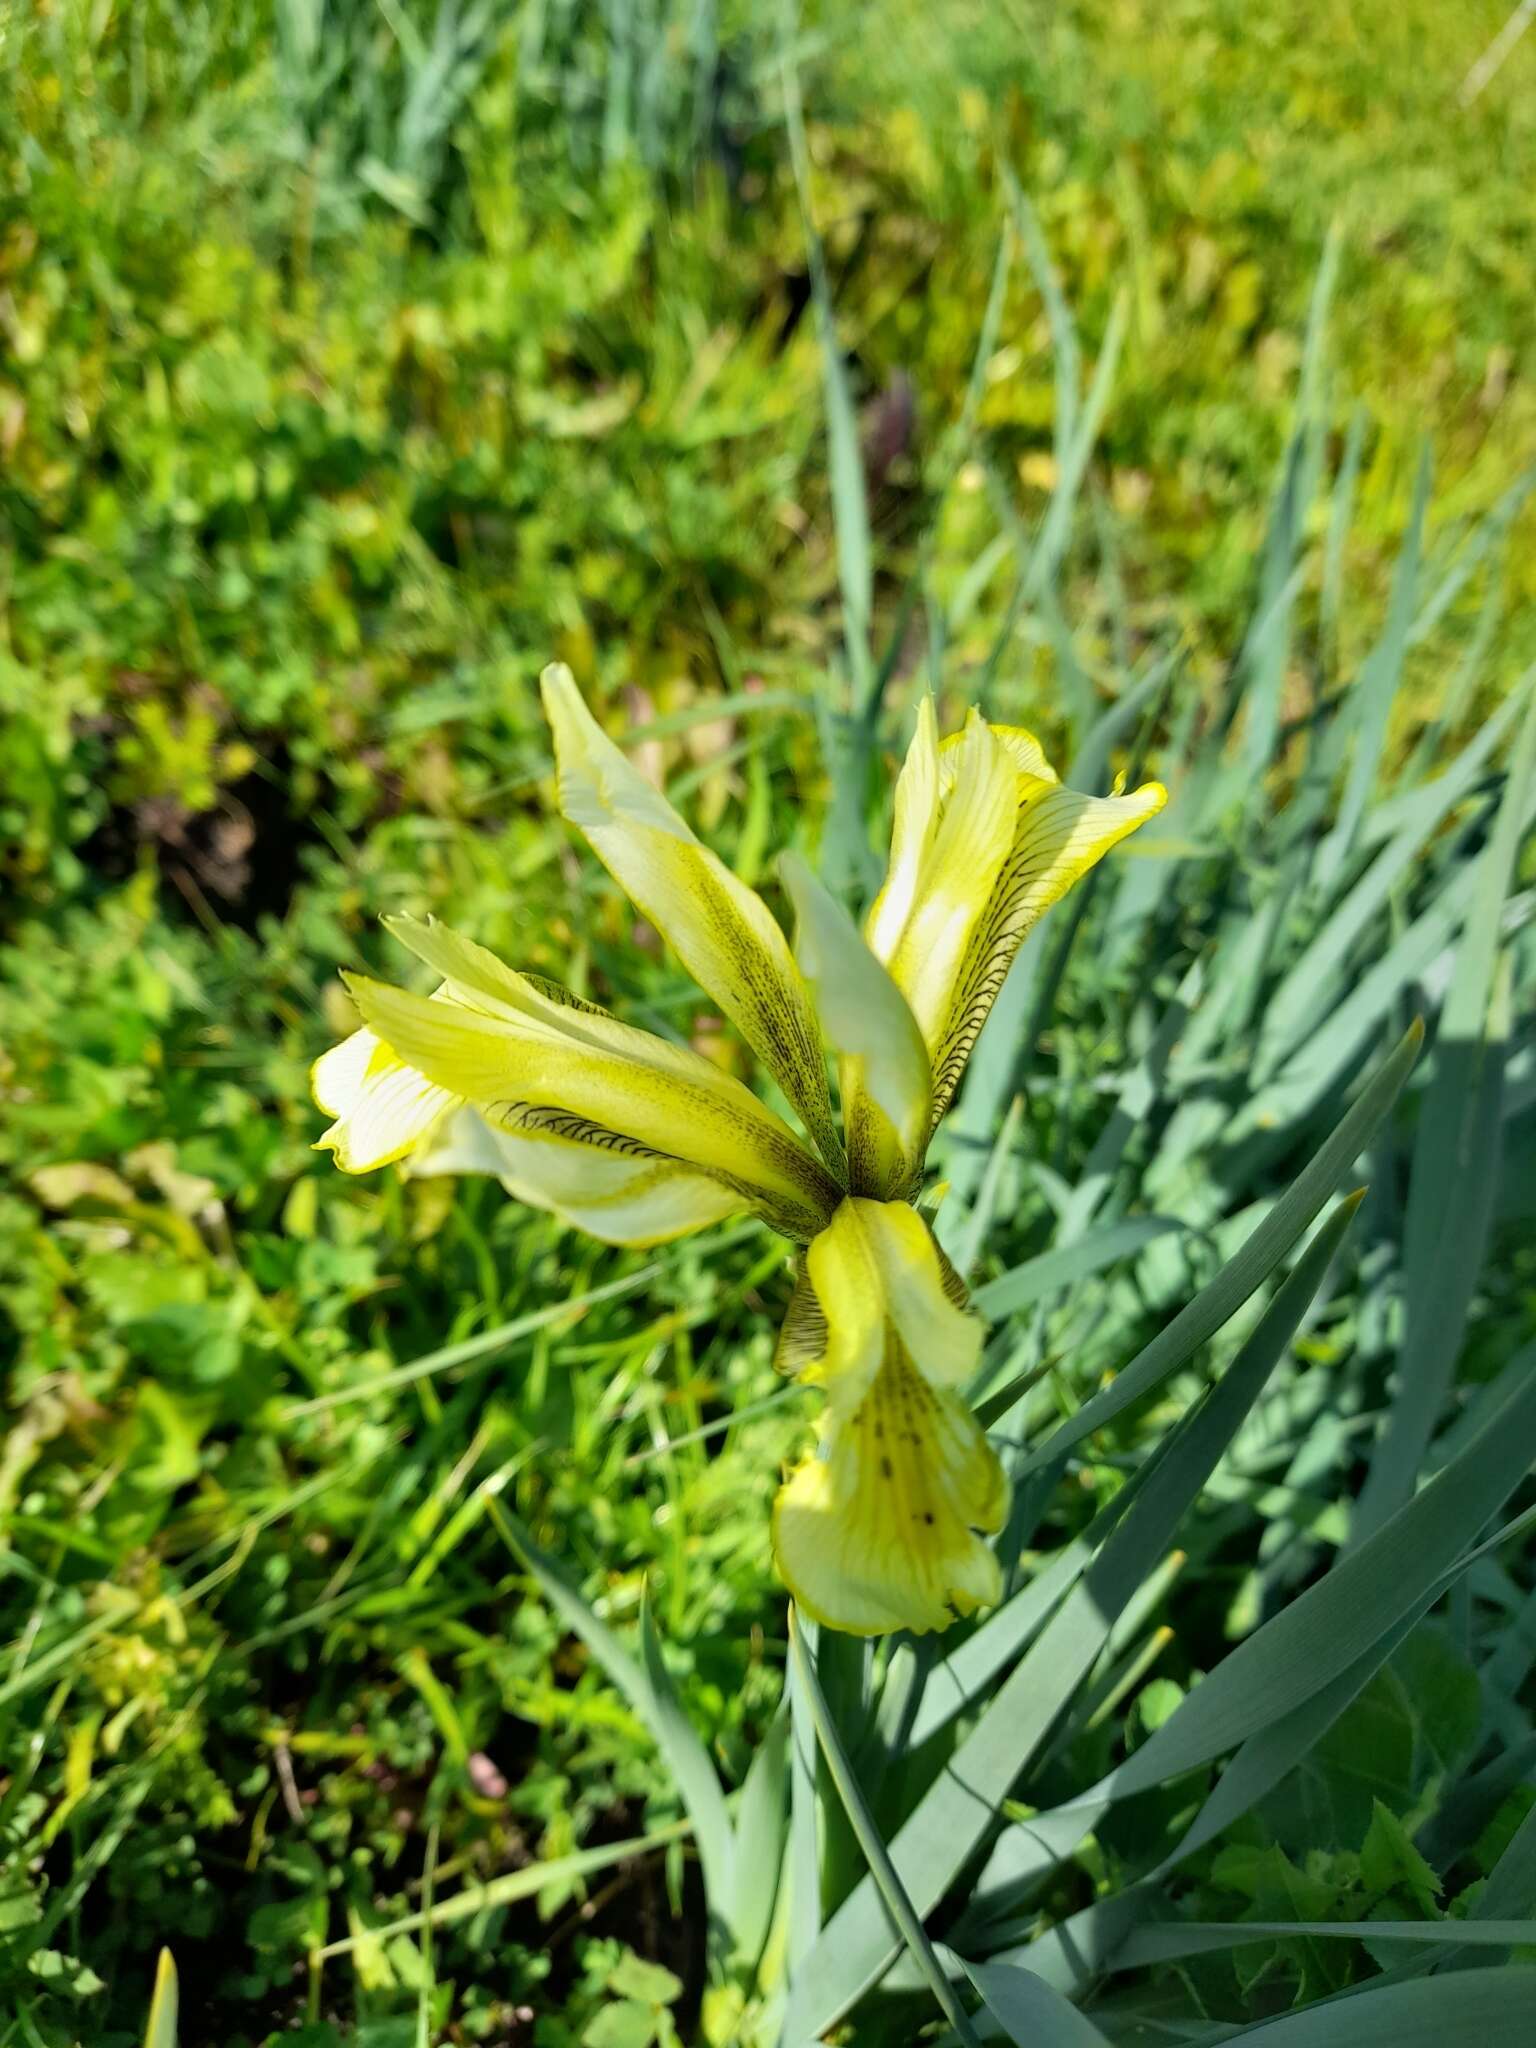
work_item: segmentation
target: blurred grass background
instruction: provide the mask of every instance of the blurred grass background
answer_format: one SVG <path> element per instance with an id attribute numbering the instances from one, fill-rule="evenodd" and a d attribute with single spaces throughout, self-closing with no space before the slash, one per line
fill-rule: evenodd
<path id="1" fill-rule="evenodd" d="M 497 1543 L 484 1508 L 504 1491 L 625 1621 L 651 1573 L 688 1701 L 733 1779 L 778 1701 L 784 1619 L 767 1560 L 767 1506 L 801 1411 L 754 1408 L 723 1441 L 669 1442 L 771 1393 L 771 1318 L 786 1292 L 778 1247 L 746 1228 L 653 1261 L 605 1252 L 471 1184 L 344 1181 L 316 1154 L 306 1064 L 347 1023 L 335 966 L 385 963 L 378 912 L 438 910 L 513 960 L 618 1000 L 637 1021 L 712 1037 L 679 973 L 632 920 L 548 816 L 533 677 L 555 655 L 638 729 L 675 796 L 749 879 L 788 841 L 814 849 L 826 793 L 811 706 L 841 642 L 812 283 L 781 113 L 785 28 L 774 10 L 701 1 L 43 0 L 0 16 L 0 1341 L 6 1365 L 0 1799 L 0 2042 L 128 2041 L 161 1938 L 182 1954 L 190 2040 L 412 2043 L 419 1949 L 374 1935 L 380 1897 L 415 1908 L 429 1838 L 442 1876 L 491 1873 L 632 1835 L 676 1811 L 647 1744 Z M 1443 565 L 1491 513 L 1504 538 L 1409 659 L 1393 750 L 1444 712 L 1448 677 L 1468 657 L 1449 737 L 1467 732 L 1536 653 L 1536 514 L 1520 483 L 1535 453 L 1536 37 L 1465 107 L 1460 84 L 1509 11 L 1502 0 L 1325 3 L 828 4 L 789 32 L 874 524 L 876 644 L 900 630 L 904 679 L 934 662 L 957 704 L 998 649 L 990 708 L 1059 739 L 1058 639 L 1031 619 L 1006 635 L 1011 534 L 1057 482 L 1052 324 L 1028 265 L 1014 263 L 958 486 L 930 516 L 983 318 L 1012 169 L 1031 199 L 1090 359 L 1122 303 L 1126 338 L 1061 589 L 1070 647 L 1091 679 L 1166 647 L 1214 695 L 1241 641 L 1327 232 L 1340 235 L 1327 418 L 1361 439 L 1338 664 L 1346 673 L 1377 634 L 1425 436 L 1436 462 L 1427 556 Z M 594 2021 L 622 1941 L 689 1976 L 673 1910 L 693 1879 L 678 1848 L 615 1879 L 567 1877 L 454 1952 L 456 2041 L 574 2043 Z M 897 607 L 920 548 L 955 631 L 941 650 Z M 1288 719 L 1313 701 L 1301 659 L 1285 678 Z M 633 1291 L 563 1314 L 567 1301 L 627 1275 Z"/>

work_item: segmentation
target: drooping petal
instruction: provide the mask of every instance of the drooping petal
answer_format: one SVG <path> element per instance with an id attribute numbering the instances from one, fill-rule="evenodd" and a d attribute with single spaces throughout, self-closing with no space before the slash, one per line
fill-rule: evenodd
<path id="1" fill-rule="evenodd" d="M 844 1206 L 853 1209 L 871 1252 L 886 1305 L 886 1315 L 901 1344 L 926 1380 L 936 1386 L 959 1387 L 973 1378 L 980 1364 L 983 1330 L 979 1319 L 956 1302 L 954 1275 L 923 1218 L 905 1202 L 856 1200 Z"/>
<path id="2" fill-rule="evenodd" d="M 819 1382 L 836 1387 L 838 1400 L 845 1406 L 855 1406 L 880 1370 L 886 1350 L 886 1301 L 874 1248 L 860 1218 L 859 1206 L 849 1199 L 839 1205 L 826 1228 L 812 1241 L 806 1256 L 806 1274 L 827 1325 L 827 1345 L 814 1375 Z"/>
<path id="3" fill-rule="evenodd" d="M 920 1167 L 931 1124 L 931 1085 L 927 1049 L 906 999 L 865 942 L 853 920 L 796 855 L 785 854 L 780 868 L 797 917 L 796 958 L 812 993 L 823 1032 L 840 1057 L 840 1092 L 851 1185 L 856 1191 L 883 1198 L 907 1187 Z"/>
<path id="4" fill-rule="evenodd" d="M 1166 793 L 1154 782 L 1129 795 L 1094 798 L 1063 788 L 1037 739 L 1021 727 L 987 726 L 973 710 L 963 732 L 938 742 L 931 703 L 925 701 L 897 788 L 888 877 L 866 920 L 866 936 L 911 1004 L 928 1048 L 933 1079 L 932 1124 L 935 1128 L 952 1099 L 971 1049 L 1023 938 L 1038 918 L 1113 846 L 1162 808 Z"/>
<path id="5" fill-rule="evenodd" d="M 885 1362 L 851 1415 L 828 1404 L 818 1450 L 801 1461 L 780 1491 L 773 1512 L 773 1541 L 779 1569 L 796 1600 L 818 1623 L 855 1634 L 870 1635 L 906 1628 L 921 1633 L 945 1628 L 956 1616 L 999 1601 L 1003 1587 L 997 1559 L 984 1538 L 1003 1527 L 1009 1490 L 998 1459 L 960 1395 L 932 1386 L 894 1343 Z"/>
<path id="6" fill-rule="evenodd" d="M 1167 795 L 1161 783 L 1148 783 L 1131 794 L 1098 798 L 1073 791 L 1054 781 L 1020 773 L 1020 800 L 1012 844 L 981 922 L 974 932 L 952 987 L 948 1016 L 933 1049 L 935 1126 L 948 1107 L 975 1042 L 1022 941 L 1039 918 L 1116 845 L 1162 809 Z"/>
<path id="7" fill-rule="evenodd" d="M 404 1158 L 416 1150 L 459 1100 L 404 1064 L 371 1030 L 363 1027 L 316 1060 L 311 1070 L 312 1092 L 320 1108 L 335 1119 L 314 1148 L 331 1150 L 341 1170 L 360 1174 Z"/>
<path id="8" fill-rule="evenodd" d="M 943 1040 L 954 986 L 1011 848 L 1017 809 L 1018 774 L 1008 753 L 978 714 L 972 713 L 958 746 L 950 751 L 949 787 L 917 860 L 910 890 L 904 878 L 895 893 L 877 900 L 867 928 L 873 950 L 883 961 L 912 1008 L 934 1064 Z M 907 904 L 898 926 L 892 904 Z M 926 770 L 919 786 L 927 787 Z"/>
<path id="9" fill-rule="evenodd" d="M 491 1128 L 476 1110 L 464 1106 L 445 1119 L 430 1143 L 407 1161 L 412 1176 L 468 1173 L 493 1175 L 515 1199 L 550 1211 L 605 1243 L 642 1247 L 655 1245 L 705 1227 L 752 1206 L 738 1187 L 636 1146 L 616 1151 L 610 1143 L 564 1135 L 530 1110 L 517 1130 Z"/>
<path id="10" fill-rule="evenodd" d="M 347 977 L 359 1011 L 378 1036 L 428 1081 L 475 1106 L 490 1124 L 518 1135 L 531 1112 L 564 1112 L 585 1142 L 632 1145 L 697 1168 L 737 1189 L 776 1227 L 805 1242 L 822 1226 L 839 1196 L 836 1185 L 787 1128 L 745 1088 L 688 1048 L 673 1046 L 543 985 L 534 985 L 497 963 L 496 991 L 456 978 L 444 985 L 449 1000 L 420 997 L 362 977 Z M 473 995 L 475 1008 L 453 998 L 456 989 Z M 449 956 L 434 945 L 439 969 Z"/>
<path id="11" fill-rule="evenodd" d="M 554 735 L 561 811 L 582 833 L 634 904 L 663 936 L 691 976 L 721 1008 L 783 1090 L 830 1165 L 841 1171 L 842 1151 L 827 1087 L 825 1066 L 811 1005 L 783 934 L 762 899 L 699 842 L 678 814 L 596 724 L 567 667 L 557 664 L 545 669 L 541 682 L 545 707 Z"/>
<path id="12" fill-rule="evenodd" d="M 983 1538 L 1001 1528 L 1009 1490 L 1001 1466 L 956 1388 L 973 1374 L 979 1359 L 981 1325 L 955 1301 L 956 1287 L 922 1218 L 904 1203 L 846 1200 L 808 1251 L 781 1338 L 779 1362 L 826 1389 L 817 1449 L 796 1467 L 777 1498 L 773 1539 L 781 1573 L 809 1613 L 830 1626 L 867 1635 L 898 1628 L 933 1629 L 1001 1595 L 999 1569 Z"/>

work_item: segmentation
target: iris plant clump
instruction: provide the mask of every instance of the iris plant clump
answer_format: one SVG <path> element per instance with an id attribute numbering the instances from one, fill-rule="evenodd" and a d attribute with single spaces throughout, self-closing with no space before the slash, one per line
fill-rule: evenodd
<path id="1" fill-rule="evenodd" d="M 1159 783 L 1101 798 L 1065 788 L 1030 733 L 970 714 L 962 731 L 940 741 L 932 699 L 924 699 L 897 783 L 888 873 L 861 927 L 793 853 L 779 867 L 797 922 L 792 947 L 765 903 L 706 847 L 596 723 L 566 667 L 543 674 L 544 703 L 555 738 L 560 807 L 779 1086 L 802 1132 L 701 1053 L 633 1026 L 545 978 L 521 973 L 433 919 L 388 918 L 389 931 L 441 979 L 431 997 L 347 975 L 363 1026 L 315 1063 L 314 1095 L 334 1120 L 320 1141 L 350 1173 L 398 1162 L 413 1174 L 488 1172 L 513 1195 L 613 1244 L 653 1245 L 741 1213 L 755 1214 L 797 1246 L 795 1285 L 778 1343 L 779 1365 L 825 1393 L 815 1446 L 785 1479 L 773 1511 L 774 1556 L 797 1602 L 820 1623 L 857 1634 L 934 1630 L 1001 1597 L 1000 1569 L 987 1539 L 1003 1526 L 1009 1489 L 1001 1465 L 963 1397 L 978 1365 L 983 1328 L 919 1208 L 926 1152 L 1020 944 L 1045 910 L 1166 801 Z M 835 1108 L 823 1046 L 837 1061 Z"/>

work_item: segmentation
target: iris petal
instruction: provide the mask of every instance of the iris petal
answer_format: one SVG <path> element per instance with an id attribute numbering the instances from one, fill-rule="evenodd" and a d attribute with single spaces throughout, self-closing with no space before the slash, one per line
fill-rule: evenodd
<path id="1" fill-rule="evenodd" d="M 364 1027 L 317 1059 L 311 1070 L 312 1091 L 319 1106 L 335 1119 L 314 1146 L 332 1151 L 338 1166 L 350 1173 L 363 1173 L 407 1157 L 423 1143 L 459 1099 L 450 1091 L 433 1084 L 396 1057 L 374 1032 Z"/>
<path id="2" fill-rule="evenodd" d="M 445 1119 L 430 1144 L 411 1157 L 407 1169 L 415 1176 L 471 1173 L 493 1175 L 516 1200 L 550 1211 L 605 1243 L 642 1247 L 666 1242 L 752 1207 L 750 1195 L 735 1184 L 695 1171 L 684 1163 L 638 1147 L 617 1148 L 592 1136 L 572 1137 L 531 1115 L 517 1131 L 493 1128 L 467 1105 Z"/>
<path id="3" fill-rule="evenodd" d="M 851 1184 L 857 1192 L 883 1198 L 906 1188 L 920 1169 L 931 1125 L 931 1083 L 927 1049 L 907 1001 L 847 913 L 795 855 L 785 855 L 780 868 L 796 914 L 796 953 L 828 1042 L 840 1056 L 840 1092 Z"/>
<path id="4" fill-rule="evenodd" d="M 737 1082 L 688 1048 L 674 1046 L 544 985 L 533 985 L 499 964 L 495 990 L 452 979 L 435 1000 L 354 975 L 347 982 L 364 1020 L 404 1063 L 448 1094 L 473 1104 L 489 1123 L 516 1136 L 545 1113 L 563 1113 L 568 1131 L 602 1147 L 629 1145 L 697 1168 L 746 1194 L 747 1202 L 786 1234 L 805 1242 L 821 1228 L 837 1199 L 837 1186 L 778 1118 Z M 439 969 L 450 956 L 434 946 Z M 471 994 L 475 1006 L 454 996 Z"/>
<path id="5" fill-rule="evenodd" d="M 907 1204 L 849 1199 L 810 1247 L 781 1341 L 780 1361 L 826 1389 L 817 1448 L 796 1467 L 779 1494 L 774 1516 L 774 1544 L 781 1574 L 809 1614 L 835 1628 L 868 1635 L 895 1629 L 931 1630 L 1001 1596 L 1000 1570 L 984 1538 L 1002 1526 L 1009 1491 L 1000 1463 L 956 1388 L 974 1372 L 980 1354 L 981 1326 L 955 1302 L 953 1285 L 925 1223 Z"/>
<path id="6" fill-rule="evenodd" d="M 567 668 L 557 664 L 546 669 L 541 680 L 545 707 L 555 737 L 561 811 L 578 828 L 634 904 L 662 935 L 693 979 L 712 997 L 780 1085 L 830 1166 L 841 1172 L 842 1148 L 827 1089 L 826 1069 L 811 1003 L 779 926 L 760 897 L 699 842 L 679 815 L 596 724 Z"/>
<path id="7" fill-rule="evenodd" d="M 1102 798 L 1081 794 L 1052 781 L 1021 773 L 1019 803 L 1011 847 L 996 880 L 985 915 L 976 928 L 952 984 L 946 1023 L 933 1046 L 934 1084 L 933 1117 L 935 1126 L 948 1108 L 976 1040 L 1022 942 L 1039 918 L 1118 843 L 1163 809 L 1167 793 L 1159 783 L 1148 783 L 1129 795 Z"/>
<path id="8" fill-rule="evenodd" d="M 943 1629 L 957 1616 L 999 1601 L 1003 1587 L 997 1559 L 983 1537 L 1002 1528 L 1009 1492 L 999 1461 L 960 1395 L 932 1385 L 895 1344 L 853 1413 L 845 1416 L 829 1407 L 819 1450 L 802 1460 L 781 1490 L 774 1508 L 773 1531 L 778 1567 L 796 1599 L 814 1619 L 854 1634 L 877 1634 L 905 1627 L 918 1633 Z"/>

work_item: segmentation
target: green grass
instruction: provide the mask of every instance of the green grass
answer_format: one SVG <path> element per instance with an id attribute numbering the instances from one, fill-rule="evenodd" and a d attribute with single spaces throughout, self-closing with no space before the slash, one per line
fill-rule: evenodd
<path id="1" fill-rule="evenodd" d="M 1448 1979 L 1421 1946 L 1306 1932 L 1366 1921 L 1525 1923 L 1531 1914 L 1533 1551 L 1522 1528 L 1466 1558 L 1518 1512 L 1535 1307 L 1531 872 L 1517 740 L 1533 657 L 1533 37 L 1469 109 L 1456 91 L 1508 8 L 1091 4 L 809 11 L 794 45 L 807 139 L 797 191 L 772 10 L 732 7 L 59 4 L 0 22 L 0 1341 L 8 1400 L 0 1489 L 0 2045 L 139 2042 L 162 1943 L 178 1956 L 182 2041 L 325 2047 L 772 2039 L 785 1955 L 807 2027 L 851 2011 L 858 2048 L 942 2028 L 933 1968 L 995 2039 L 1016 1996 L 1036 2039 L 1133 2038 L 1249 2024 L 1396 1973 L 1497 2020 L 1497 1969 L 1530 1950 L 1474 1932 Z M 1087 776 L 1141 764 L 1176 792 L 1154 838 L 1036 936 L 986 1036 L 947 1143 L 944 1234 L 990 1288 L 989 1408 L 1018 1449 L 1017 1598 L 954 1649 L 966 1710 L 946 1711 L 925 1651 L 869 1662 L 823 1640 L 785 1769 L 786 1612 L 767 1557 L 767 1506 L 810 1413 L 770 1365 L 789 1280 L 779 1242 L 742 1225 L 652 1255 L 608 1252 L 472 1183 L 345 1180 L 318 1154 L 306 1065 L 347 1022 L 336 967 L 388 963 L 380 911 L 430 911 L 656 1029 L 713 1036 L 692 989 L 551 818 L 533 678 L 556 655 L 627 724 L 710 843 L 764 888 L 786 843 L 855 884 L 883 840 L 883 780 L 919 686 L 1029 724 Z M 753 1974 L 718 1969 L 675 1768 L 708 1767 L 768 1834 L 801 1861 L 818 1719 L 848 1748 L 852 1818 L 825 1777 L 820 1946 L 802 1887 Z M 1442 1029 L 1395 1111 L 1307 1169 L 1419 1009 Z M 859 1844 L 872 1826 L 932 1939 L 861 2003 L 856 1971 L 897 1946 Z M 970 1853 L 935 1788 L 962 1743 L 998 1818 Z M 1367 1179 L 1351 1237 L 1280 1266 L 1323 1203 Z M 703 1751 L 690 1750 L 653 1664 L 628 1691 L 598 1644 L 638 1655 L 642 1622 Z M 1305 356 L 1309 303 L 1336 224 L 1328 338 Z M 1371 1547 L 1407 1513 L 1423 1584 Z M 1327 1653 L 1289 1637 L 1334 1600 Z M 1410 1492 L 1452 1457 L 1471 1491 Z M 1277 1721 L 1265 1688 L 1311 1674 Z"/>

